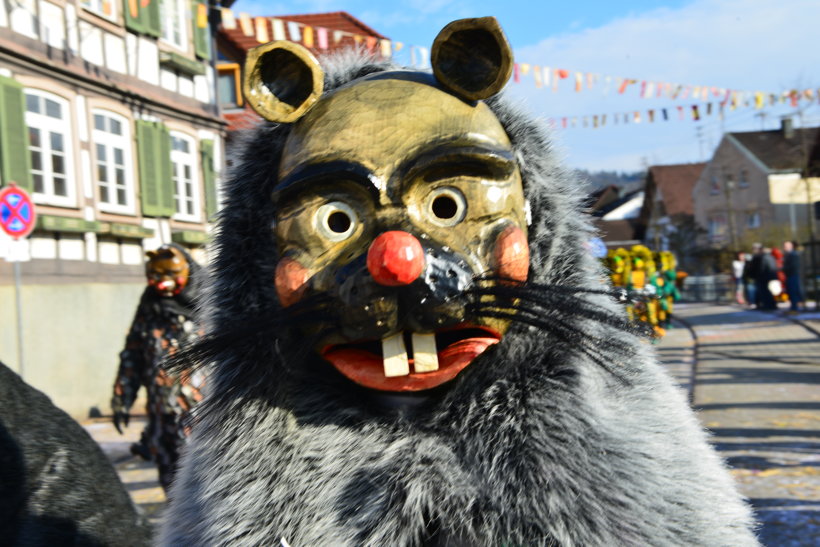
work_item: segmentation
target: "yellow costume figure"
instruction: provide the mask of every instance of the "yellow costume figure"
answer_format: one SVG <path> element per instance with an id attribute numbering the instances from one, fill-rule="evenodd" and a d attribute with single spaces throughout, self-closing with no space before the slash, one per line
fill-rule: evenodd
<path id="1" fill-rule="evenodd" d="M 649 282 L 655 289 L 655 298 L 654 302 L 657 310 L 658 325 L 664 329 L 668 327 L 670 316 L 670 312 L 666 298 L 666 280 L 665 273 L 668 269 L 668 257 L 665 251 L 655 251 L 653 254 L 653 259 L 656 267 L 656 271 L 649 273 Z"/>
<path id="2" fill-rule="evenodd" d="M 631 248 L 630 253 L 632 257 L 632 267 L 627 288 L 638 292 L 644 295 L 644 300 L 635 305 L 635 312 L 636 319 L 650 323 L 657 337 L 661 337 L 665 332 L 658 324 L 658 302 L 656 293 L 657 287 L 651 283 L 650 276 L 656 272 L 656 267 L 650 250 L 645 245 L 636 245 Z"/>
<path id="3" fill-rule="evenodd" d="M 615 250 L 610 249 L 607 254 L 606 262 L 610 273 L 610 277 L 613 287 L 620 288 L 626 288 L 631 270 L 631 264 L 629 251 L 623 248 L 619 248 Z"/>

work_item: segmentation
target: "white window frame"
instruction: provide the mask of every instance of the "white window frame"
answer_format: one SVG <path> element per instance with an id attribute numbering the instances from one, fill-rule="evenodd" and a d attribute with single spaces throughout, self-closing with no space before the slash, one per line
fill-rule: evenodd
<path id="1" fill-rule="evenodd" d="M 709 237 L 713 240 L 723 239 L 726 234 L 727 225 L 726 218 L 722 215 L 717 215 L 710 218 L 709 219 L 708 229 Z"/>
<path id="2" fill-rule="evenodd" d="M 135 208 L 136 204 L 134 182 L 134 167 L 131 147 L 132 143 L 131 125 L 128 119 L 119 114 L 103 109 L 93 109 L 91 120 L 92 134 L 93 176 L 98 198 L 97 203 L 100 211 L 132 215 L 136 213 Z M 109 120 L 113 120 L 119 123 L 122 130 L 120 136 L 107 130 L 110 121 L 106 122 L 106 130 L 101 130 L 96 127 L 96 116 L 102 116 Z M 122 186 L 117 184 L 116 179 L 115 149 L 122 150 L 123 162 L 122 167 L 124 174 Z M 117 197 L 117 191 L 121 188 L 125 194 L 125 204 L 119 204 Z M 109 194 L 109 201 L 103 201 L 102 186 L 106 186 Z M 107 181 L 101 181 L 99 177 L 101 163 L 106 175 Z M 98 153 L 99 147 L 103 147 L 106 155 L 102 161 Z"/>
<path id="3" fill-rule="evenodd" d="M 199 157 L 195 138 L 183 133 L 172 131 L 170 133 L 172 144 L 171 148 L 172 178 L 175 212 L 172 218 L 183 221 L 197 222 L 201 221 L 201 194 L 199 186 Z M 176 149 L 173 142 L 176 138 L 188 144 L 188 152 Z M 187 173 L 191 178 L 186 178 L 186 167 L 188 167 Z M 192 213 L 188 209 L 189 203 L 192 208 Z"/>
<path id="4" fill-rule="evenodd" d="M 108 20 L 116 22 L 118 13 L 118 3 L 113 0 L 80 0 L 79 5 L 85 10 L 96 15 Z M 110 7 L 110 13 L 106 15 L 104 8 L 106 4 Z"/>
<path id="5" fill-rule="evenodd" d="M 59 49 L 65 49 L 67 44 L 66 23 L 65 11 L 63 7 L 53 3 L 41 0 L 38 5 L 39 12 L 38 16 L 39 24 L 40 40 L 51 47 Z"/>
<path id="6" fill-rule="evenodd" d="M 34 39 L 39 39 L 38 32 L 38 14 L 37 12 L 38 2 L 34 0 L 20 0 L 10 4 L 9 23 L 12 30 L 19 33 Z"/>
<path id="7" fill-rule="evenodd" d="M 51 100 L 59 104 L 61 108 L 61 118 L 57 119 L 46 115 L 44 112 L 38 113 L 26 111 L 25 116 L 27 127 L 38 129 L 41 133 L 39 152 L 41 153 L 41 169 L 36 170 L 32 161 L 32 175 L 42 175 L 43 187 L 43 192 L 33 191 L 33 198 L 36 203 L 58 206 L 77 207 L 77 193 L 74 166 L 73 145 L 73 132 L 72 109 L 69 101 L 59 96 L 37 89 L 25 88 L 25 96 L 33 95 L 40 99 L 41 110 L 45 104 L 45 100 Z M 67 196 L 57 196 L 54 191 L 53 152 L 51 145 L 50 133 L 56 133 L 62 135 L 66 190 Z M 29 141 L 29 153 L 34 152 Z"/>
<path id="8" fill-rule="evenodd" d="M 184 51 L 188 51 L 188 31 L 187 26 L 190 21 L 190 17 L 188 13 L 189 8 L 187 0 L 153 0 L 160 1 L 161 37 L 164 42 Z"/>

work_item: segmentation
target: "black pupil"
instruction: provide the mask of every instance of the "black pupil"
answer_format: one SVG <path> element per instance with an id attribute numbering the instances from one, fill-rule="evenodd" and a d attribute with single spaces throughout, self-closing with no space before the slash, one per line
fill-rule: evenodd
<path id="1" fill-rule="evenodd" d="M 327 222 L 329 229 L 335 233 L 344 233 L 351 227 L 351 219 L 347 214 L 341 211 L 335 211 L 329 215 Z"/>
<path id="2" fill-rule="evenodd" d="M 458 205 L 454 199 L 446 194 L 435 198 L 432 204 L 432 210 L 435 216 L 441 219 L 451 219 L 455 217 L 458 211 Z"/>

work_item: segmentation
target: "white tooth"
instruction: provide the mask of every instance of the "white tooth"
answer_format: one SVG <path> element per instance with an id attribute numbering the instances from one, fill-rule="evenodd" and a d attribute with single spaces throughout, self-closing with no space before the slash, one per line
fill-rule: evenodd
<path id="1" fill-rule="evenodd" d="M 392 377 L 405 376 L 409 374 L 409 363 L 407 354 L 403 339 L 403 333 L 399 333 L 382 339 L 383 364 L 385 377 Z"/>
<path id="2" fill-rule="evenodd" d="M 430 334 L 412 333 L 412 344 L 414 363 L 414 371 L 417 373 L 429 372 L 438 370 L 439 364 L 436 350 L 435 335 Z"/>

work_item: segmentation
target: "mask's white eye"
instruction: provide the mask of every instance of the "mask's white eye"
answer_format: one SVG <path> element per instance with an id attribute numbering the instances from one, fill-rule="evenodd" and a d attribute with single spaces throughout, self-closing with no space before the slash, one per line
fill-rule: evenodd
<path id="1" fill-rule="evenodd" d="M 358 217 L 351 207 L 342 202 L 331 202 L 320 206 L 316 213 L 315 220 L 317 229 L 322 236 L 332 241 L 342 241 L 350 237 L 354 232 L 358 224 Z"/>
<path id="2" fill-rule="evenodd" d="M 452 187 L 441 187 L 433 190 L 427 198 L 427 209 L 431 219 L 434 223 L 443 226 L 454 226 L 463 220 L 466 214 L 467 208 L 467 204 L 466 199 L 460 190 Z"/>

